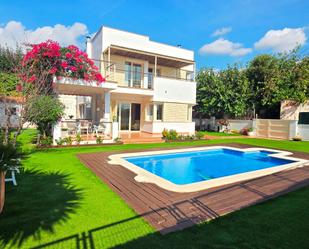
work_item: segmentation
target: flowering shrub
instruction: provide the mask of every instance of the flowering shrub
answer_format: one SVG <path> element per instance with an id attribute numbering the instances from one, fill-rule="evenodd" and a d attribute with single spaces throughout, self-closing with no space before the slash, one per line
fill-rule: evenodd
<path id="1" fill-rule="evenodd" d="M 30 45 L 30 49 L 24 56 L 22 62 L 22 72 L 20 76 L 25 83 L 34 83 L 42 78 L 43 73 L 45 79 L 48 78 L 50 82 L 48 83 L 52 84 L 52 76 L 61 77 L 71 77 L 75 79 L 83 79 L 87 81 L 96 81 L 98 85 L 105 81 L 105 80 L 99 72 L 97 67 L 94 64 L 92 60 L 88 58 L 88 55 L 77 47 L 73 45 L 66 47 L 62 47 L 56 42 L 50 40 L 37 44 Z"/>

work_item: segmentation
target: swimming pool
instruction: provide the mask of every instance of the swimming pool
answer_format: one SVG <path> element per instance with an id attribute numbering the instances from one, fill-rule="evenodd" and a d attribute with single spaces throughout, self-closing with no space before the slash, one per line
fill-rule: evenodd
<path id="1" fill-rule="evenodd" d="M 111 156 L 112 162 L 120 164 L 126 167 L 138 175 L 134 178 L 138 181 L 151 182 L 170 190 L 180 192 L 189 192 L 222 185 L 258 177 L 291 168 L 297 167 L 304 164 L 305 160 L 290 157 L 286 157 L 292 153 L 275 150 L 254 148 L 242 150 L 230 147 L 222 147 L 215 146 L 211 147 L 165 151 L 134 153 L 115 155 Z"/>

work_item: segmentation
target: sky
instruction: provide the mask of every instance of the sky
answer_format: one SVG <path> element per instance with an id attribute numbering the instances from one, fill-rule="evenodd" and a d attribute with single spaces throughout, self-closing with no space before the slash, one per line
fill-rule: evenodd
<path id="1" fill-rule="evenodd" d="M 301 55 L 309 54 L 308 38 L 309 34 L 309 0 L 216 0 L 194 1 L 184 0 L 149 0 L 141 1 L 119 0 L 108 1 L 100 0 L 51 1 L 21 0 L 0 0 L 0 45 L 7 45 L 13 47 L 18 43 L 30 42 L 35 43 L 50 39 L 56 40 L 62 45 L 74 44 L 85 48 L 85 35 L 93 35 L 102 25 L 150 36 L 151 40 L 172 45 L 181 44 L 183 48 L 194 50 L 197 68 L 210 67 L 217 69 L 226 68 L 228 64 L 239 63 L 244 66 L 249 60 L 258 54 L 285 52 L 299 45 Z"/>

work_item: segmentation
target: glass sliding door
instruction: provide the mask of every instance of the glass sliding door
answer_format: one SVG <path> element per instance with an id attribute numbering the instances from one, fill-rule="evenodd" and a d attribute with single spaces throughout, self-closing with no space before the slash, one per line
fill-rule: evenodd
<path id="1" fill-rule="evenodd" d="M 139 88 L 141 87 L 142 77 L 142 66 L 139 64 L 133 64 L 133 87 Z"/>
<path id="2" fill-rule="evenodd" d="M 131 107 L 130 103 L 121 103 L 120 106 L 120 130 L 129 130 L 130 128 L 129 122 L 130 120 L 130 107 Z"/>
<path id="3" fill-rule="evenodd" d="M 140 123 L 141 109 L 141 105 L 139 104 L 132 103 L 131 106 L 131 131 L 139 131 L 140 129 Z"/>
<path id="4" fill-rule="evenodd" d="M 119 103 L 118 111 L 118 115 L 120 124 L 120 130 L 125 131 L 139 131 L 140 129 L 141 106 L 141 104 L 133 103 L 126 103 L 122 102 L 124 103 Z"/>

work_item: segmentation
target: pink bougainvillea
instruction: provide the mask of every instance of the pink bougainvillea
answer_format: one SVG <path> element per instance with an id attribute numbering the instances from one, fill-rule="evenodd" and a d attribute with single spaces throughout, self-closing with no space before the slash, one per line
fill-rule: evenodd
<path id="1" fill-rule="evenodd" d="M 77 47 L 73 45 L 66 47 L 62 47 L 56 42 L 49 40 L 48 41 L 37 44 L 30 45 L 30 49 L 24 56 L 22 62 L 23 73 L 20 75 L 23 81 L 29 83 L 33 83 L 44 73 L 51 76 L 55 76 L 59 79 L 61 77 L 70 77 L 74 79 L 83 79 L 87 81 L 96 81 L 98 85 L 105 81 L 92 60 L 88 58 L 88 55 Z"/>

